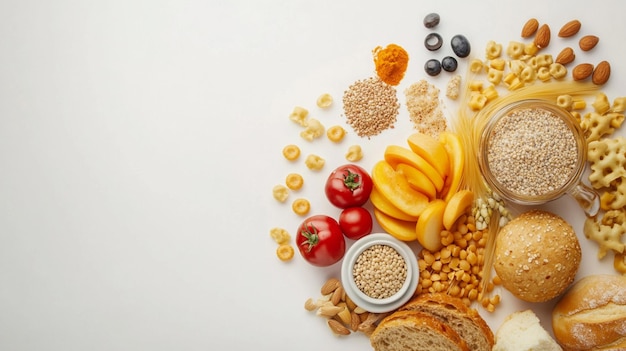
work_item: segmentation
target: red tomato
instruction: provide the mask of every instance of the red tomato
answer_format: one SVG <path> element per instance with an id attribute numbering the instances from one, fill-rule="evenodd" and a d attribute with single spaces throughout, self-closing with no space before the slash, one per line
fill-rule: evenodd
<path id="1" fill-rule="evenodd" d="M 359 239 L 371 233 L 373 226 L 373 220 L 369 211 L 362 207 L 351 207 L 343 210 L 339 217 L 339 225 L 344 235 L 349 238 L 355 240 Z"/>
<path id="2" fill-rule="evenodd" d="M 314 215 L 305 220 L 298 229 L 296 236 L 296 243 L 300 253 L 304 259 L 313 265 L 322 267 L 329 266 L 341 260 L 345 253 L 346 245 L 344 236 L 338 223 L 334 218 L 324 215 Z"/>
<path id="3" fill-rule="evenodd" d="M 328 199 L 333 205 L 339 208 L 357 207 L 361 206 L 367 202 L 371 193 L 373 187 L 373 183 L 371 177 L 366 170 L 359 166 L 351 164 L 347 164 L 339 167 L 330 174 L 325 185 L 325 192 Z"/>

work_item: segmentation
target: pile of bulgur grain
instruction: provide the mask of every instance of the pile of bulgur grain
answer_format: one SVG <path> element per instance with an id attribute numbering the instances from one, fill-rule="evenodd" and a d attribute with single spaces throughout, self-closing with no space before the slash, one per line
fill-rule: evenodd
<path id="1" fill-rule="evenodd" d="M 437 87 L 429 83 L 424 79 L 412 84 L 405 90 L 406 104 L 409 114 L 415 129 L 422 133 L 430 135 L 437 138 L 439 134 L 447 129 L 447 123 L 442 109 L 440 103 L 439 95 L 440 91 Z"/>
<path id="2" fill-rule="evenodd" d="M 383 82 L 377 77 L 372 77 L 361 80 L 357 80 L 344 92 L 343 99 L 343 103 L 344 113 L 348 123 L 359 136 L 369 138 L 380 133 L 386 129 L 393 128 L 399 113 L 400 104 L 397 98 L 397 92 L 395 88 Z"/>

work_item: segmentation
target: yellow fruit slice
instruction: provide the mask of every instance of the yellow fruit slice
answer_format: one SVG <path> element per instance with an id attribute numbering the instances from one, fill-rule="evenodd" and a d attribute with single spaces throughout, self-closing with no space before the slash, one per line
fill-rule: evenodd
<path id="1" fill-rule="evenodd" d="M 450 230 L 458 218 L 462 215 L 466 213 L 468 208 L 472 206 L 474 199 L 474 195 L 472 191 L 468 190 L 461 190 L 453 194 L 448 202 L 445 209 L 443 217 L 443 224 L 446 230 Z"/>
<path id="2" fill-rule="evenodd" d="M 420 156 L 435 168 L 444 179 L 449 175 L 450 169 L 450 164 L 448 154 L 443 144 L 433 136 L 427 134 L 416 132 L 408 137 L 407 140 L 409 146 L 412 151 Z"/>
<path id="3" fill-rule="evenodd" d="M 380 193 L 376 187 L 373 187 L 372 191 L 370 195 L 370 200 L 374 208 L 393 218 L 404 221 L 411 221 L 415 222 L 418 217 L 416 216 L 411 216 L 403 212 L 395 206 Z"/>
<path id="4" fill-rule="evenodd" d="M 444 184 L 444 180 L 437 170 L 423 158 L 407 148 L 395 145 L 391 145 L 386 148 L 384 155 L 385 160 L 394 168 L 400 163 L 404 163 L 412 166 L 419 170 L 427 176 L 435 186 L 437 191 L 441 191 Z"/>
<path id="5" fill-rule="evenodd" d="M 440 198 L 443 198 L 447 203 L 453 195 L 457 192 L 462 181 L 464 169 L 464 149 L 461 141 L 457 134 L 450 132 L 442 132 L 440 135 L 440 141 L 443 143 L 448 155 L 450 162 L 450 173 L 446 180 L 444 189 L 441 193 Z"/>
<path id="6" fill-rule="evenodd" d="M 446 202 L 440 199 L 436 199 L 428 204 L 427 208 L 422 213 L 417 221 L 415 229 L 418 242 L 426 249 L 432 252 L 438 251 L 443 246 L 441 242 L 441 233 L 443 229 L 443 217 L 446 206 Z"/>
<path id="7" fill-rule="evenodd" d="M 416 168 L 409 165 L 403 163 L 399 163 L 396 167 L 396 171 L 404 175 L 412 188 L 424 194 L 431 200 L 435 199 L 437 195 L 437 191 L 434 185 L 426 175 L 422 172 Z"/>
<path id="8" fill-rule="evenodd" d="M 393 236 L 399 240 L 406 241 L 412 241 L 416 240 L 416 232 L 415 230 L 416 222 L 412 221 L 404 221 L 388 216 L 378 209 L 374 208 L 374 216 L 381 228 L 386 232 Z"/>
<path id="9" fill-rule="evenodd" d="M 371 176 L 373 183 L 380 193 L 383 196 L 398 209 L 407 214 L 414 217 L 418 217 L 425 208 L 429 201 L 427 196 L 411 188 L 408 182 L 404 176 L 394 170 L 390 164 L 381 159 L 373 168 Z"/>

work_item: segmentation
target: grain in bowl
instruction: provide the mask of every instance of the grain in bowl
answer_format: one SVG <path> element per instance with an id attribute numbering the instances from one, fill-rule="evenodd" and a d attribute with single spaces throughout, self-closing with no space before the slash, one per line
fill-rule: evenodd
<path id="1" fill-rule="evenodd" d="M 359 306 L 370 312 L 379 313 L 387 312 L 396 309 L 411 298 L 416 289 L 419 278 L 419 271 L 415 254 L 407 244 L 385 233 L 370 234 L 355 242 L 346 253 L 341 267 L 341 279 L 347 295 Z"/>
<path id="2" fill-rule="evenodd" d="M 524 100 L 505 106 L 491 117 L 482 134 L 479 149 L 479 164 L 481 172 L 490 188 L 506 199 L 520 204 L 529 205 L 541 204 L 557 198 L 567 192 L 576 198 L 587 212 L 592 215 L 597 211 L 597 195 L 579 180 L 586 165 L 586 142 L 580 127 L 569 112 L 553 104 L 539 100 Z"/>

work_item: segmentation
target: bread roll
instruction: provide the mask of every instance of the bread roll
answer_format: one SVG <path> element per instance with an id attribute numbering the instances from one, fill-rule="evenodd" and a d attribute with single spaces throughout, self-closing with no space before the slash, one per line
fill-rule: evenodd
<path id="1" fill-rule="evenodd" d="M 539 319 L 532 310 L 521 311 L 515 312 L 506 317 L 496 333 L 496 341 L 492 351 L 561 351 L 562 349 L 541 325 Z"/>
<path id="2" fill-rule="evenodd" d="M 410 310 L 423 312 L 431 315 L 448 324 L 466 343 L 470 350 L 475 351 L 491 351 L 494 344 L 494 336 L 492 331 L 488 325 L 477 311 L 468 307 L 459 299 L 443 293 L 436 294 L 423 294 L 416 297 L 399 309 L 402 310 Z"/>
<path id="3" fill-rule="evenodd" d="M 530 210 L 513 219 L 501 229 L 497 237 L 495 246 L 494 267 L 497 274 L 502 279 L 502 285 L 514 295 L 522 300 L 530 302 L 543 302 L 555 298 L 564 292 L 574 280 L 580 264 L 581 256 L 581 248 L 573 227 L 563 219 L 555 214 L 541 210 Z"/>
<path id="4" fill-rule="evenodd" d="M 370 337 L 370 342 L 375 351 L 399 351 L 414 350 L 437 351 L 471 351 L 465 343 L 453 329 L 444 323 L 432 316 L 418 311 L 397 311 L 384 319 L 377 327 Z"/>
<path id="5" fill-rule="evenodd" d="M 626 350 L 626 276 L 599 274 L 585 277 L 576 282 L 554 307 L 552 314 L 552 325 L 555 338 L 565 351 L 573 350 Z"/>

